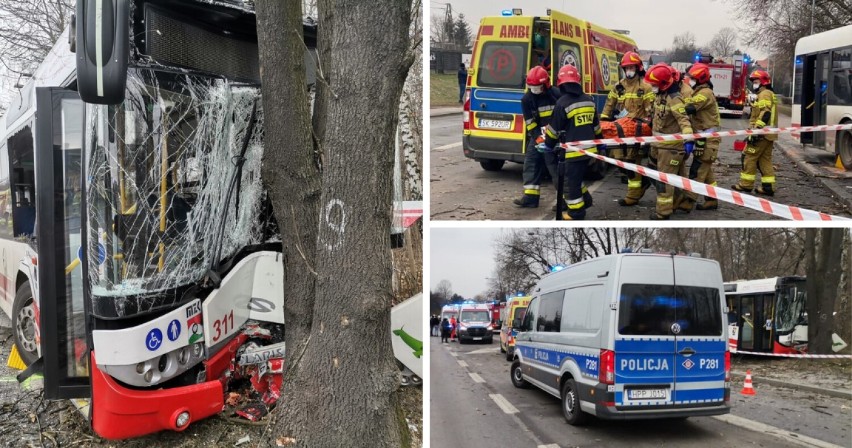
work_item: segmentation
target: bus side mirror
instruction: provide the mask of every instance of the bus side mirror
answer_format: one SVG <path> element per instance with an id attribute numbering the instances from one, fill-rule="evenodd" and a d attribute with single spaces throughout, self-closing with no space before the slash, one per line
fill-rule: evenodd
<path id="1" fill-rule="evenodd" d="M 76 18 L 76 37 L 75 42 L 78 91 L 82 100 L 87 103 L 102 104 L 118 104 L 123 102 L 127 76 L 129 49 L 129 0 L 78 0 Z"/>

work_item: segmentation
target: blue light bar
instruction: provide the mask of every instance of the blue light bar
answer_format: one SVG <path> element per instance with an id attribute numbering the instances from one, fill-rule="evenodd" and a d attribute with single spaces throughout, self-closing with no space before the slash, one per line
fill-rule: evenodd
<path id="1" fill-rule="evenodd" d="M 519 291 L 519 292 L 516 293 L 517 298 L 518 297 L 522 297 L 524 294 L 524 293 Z"/>
<path id="2" fill-rule="evenodd" d="M 565 266 L 560 264 L 558 264 L 551 267 L 551 272 L 557 272 L 562 270 L 565 269 Z"/>
<path id="3" fill-rule="evenodd" d="M 513 11 L 510 9 L 505 9 L 501 11 L 501 15 L 504 16 L 511 16 L 513 15 Z"/>

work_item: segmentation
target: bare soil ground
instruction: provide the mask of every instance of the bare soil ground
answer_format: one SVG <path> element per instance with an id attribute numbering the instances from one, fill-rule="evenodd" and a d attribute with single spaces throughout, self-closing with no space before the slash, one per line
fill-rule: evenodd
<path id="1" fill-rule="evenodd" d="M 837 390 L 852 391 L 852 359 L 819 359 L 797 358 L 779 358 L 731 354 L 732 370 L 741 371 L 751 370 L 753 378 L 766 378 Z"/>
<path id="2" fill-rule="evenodd" d="M 117 442 L 103 439 L 93 433 L 86 418 L 67 400 L 44 400 L 42 392 L 37 383 L 29 390 L 18 384 L 14 378 L 18 371 L 8 368 L 6 364 L 12 344 L 11 334 L 8 328 L 0 326 L 0 447 L 86 447 L 90 446 L 143 448 L 172 447 L 185 448 L 274 446 L 274 441 L 278 435 L 267 425 L 267 420 L 255 423 L 243 419 L 227 417 L 224 413 L 192 424 L 183 433 L 163 432 L 135 439 Z M 412 440 L 412 447 L 421 447 L 423 430 L 422 408 L 423 400 L 422 388 L 411 386 L 400 389 L 404 413 L 409 424 Z"/>

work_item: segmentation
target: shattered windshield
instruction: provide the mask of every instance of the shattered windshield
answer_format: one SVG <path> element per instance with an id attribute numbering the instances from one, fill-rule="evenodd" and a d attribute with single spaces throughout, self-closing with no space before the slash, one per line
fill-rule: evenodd
<path id="1" fill-rule="evenodd" d="M 776 332 L 781 333 L 787 333 L 792 331 L 797 324 L 807 324 L 804 314 L 806 291 L 806 287 L 804 281 L 796 282 L 781 288 L 779 292 L 776 317 Z"/>
<path id="2" fill-rule="evenodd" d="M 213 263 L 234 254 L 240 247 L 263 242 L 265 222 L 262 204 L 264 194 L 260 178 L 262 119 L 260 111 L 240 170 L 237 163 L 249 125 L 252 107 L 260 92 L 256 87 L 232 85 L 226 80 L 176 73 L 139 69 L 128 72 L 126 100 L 118 106 L 87 105 L 88 190 L 87 195 L 88 242 L 88 270 L 92 296 L 122 296 L 151 293 L 183 286 L 199 280 Z M 234 190 L 227 201 L 229 187 Z"/>

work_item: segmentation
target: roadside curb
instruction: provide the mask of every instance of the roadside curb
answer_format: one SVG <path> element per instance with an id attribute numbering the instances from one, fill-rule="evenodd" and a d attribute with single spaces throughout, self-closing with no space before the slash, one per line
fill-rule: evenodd
<path id="1" fill-rule="evenodd" d="M 758 384 L 764 383 L 778 387 L 788 388 L 827 395 L 840 398 L 852 399 L 852 391 L 848 391 L 824 388 L 811 385 L 790 382 L 767 378 L 756 377 L 752 373 L 752 382 Z M 731 371 L 731 377 L 745 378 L 745 372 L 737 371 Z"/>
<path id="2" fill-rule="evenodd" d="M 841 184 L 840 179 L 835 179 L 825 176 L 825 174 L 810 164 L 796 151 L 795 144 L 779 141 L 778 147 L 782 150 L 785 156 L 792 161 L 801 169 L 813 178 L 817 180 L 822 186 L 830 190 L 837 198 L 848 210 L 852 210 L 852 198 Z"/>
<path id="3" fill-rule="evenodd" d="M 430 109 L 430 117 L 440 117 L 453 115 L 462 113 L 462 109 L 450 108 L 437 108 L 433 109 Z"/>

